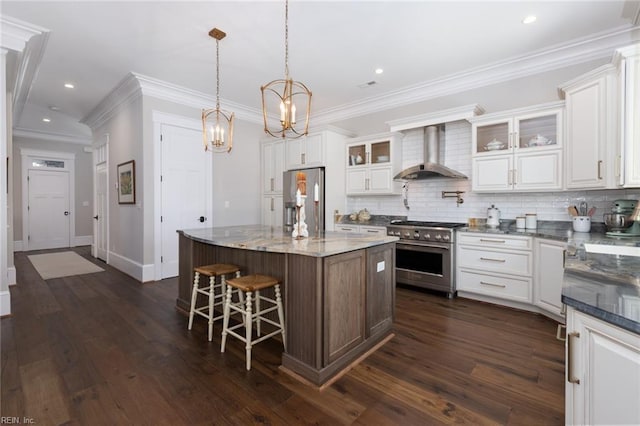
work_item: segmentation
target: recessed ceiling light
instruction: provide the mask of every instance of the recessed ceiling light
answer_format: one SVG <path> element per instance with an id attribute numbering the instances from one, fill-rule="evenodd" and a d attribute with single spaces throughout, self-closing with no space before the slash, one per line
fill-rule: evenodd
<path id="1" fill-rule="evenodd" d="M 60 108 L 58 106 L 52 105 L 53 106 L 49 106 L 49 109 L 52 111 L 60 111 Z"/>
<path id="2" fill-rule="evenodd" d="M 377 68 L 376 70 L 375 68 L 375 73 L 377 74 L 381 74 L 385 71 L 381 68 Z"/>
<path id="3" fill-rule="evenodd" d="M 42 119 L 42 121 L 47 123 L 51 122 L 51 119 L 50 118 L 46 118 L 46 117 Z"/>
<path id="4" fill-rule="evenodd" d="M 74 84 L 70 83 L 65 83 L 64 86 L 66 88 L 73 89 L 75 87 Z"/>
<path id="5" fill-rule="evenodd" d="M 535 22 L 537 19 L 537 17 L 533 15 L 530 15 L 526 17 L 522 20 L 523 25 L 524 24 L 529 24 Z"/>

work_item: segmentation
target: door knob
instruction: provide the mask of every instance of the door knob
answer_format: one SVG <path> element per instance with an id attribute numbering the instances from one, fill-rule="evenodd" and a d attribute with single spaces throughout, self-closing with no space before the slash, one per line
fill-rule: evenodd
<path id="1" fill-rule="evenodd" d="M 99 220 L 98 219 L 99 216 L 97 215 L 93 217 L 95 220 Z"/>
<path id="2" fill-rule="evenodd" d="M 66 216 L 68 216 L 70 214 L 69 211 L 65 211 L 64 214 Z"/>
<path id="3" fill-rule="evenodd" d="M 200 221 L 198 222 L 202 222 L 201 223 L 206 221 L 206 218 L 204 216 L 200 216 L 198 220 Z"/>

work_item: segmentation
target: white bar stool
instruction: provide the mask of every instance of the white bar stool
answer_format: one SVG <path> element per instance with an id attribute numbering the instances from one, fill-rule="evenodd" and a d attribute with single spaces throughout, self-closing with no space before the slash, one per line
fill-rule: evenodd
<path id="1" fill-rule="evenodd" d="M 208 340 L 211 341 L 213 333 L 213 321 L 223 318 L 223 313 L 215 317 L 215 307 L 219 306 L 223 307 L 227 284 L 226 275 L 233 274 L 237 277 L 240 277 L 239 267 L 231 264 L 212 264 L 194 268 L 194 280 L 189 317 L 188 330 L 192 329 L 193 320 L 195 314 L 208 319 Z M 208 297 L 208 303 L 199 307 L 196 306 L 198 293 Z M 206 287 L 199 287 L 199 283 L 200 275 L 209 276 L 209 285 Z M 216 276 L 220 276 L 220 282 L 216 283 Z"/>
<path id="2" fill-rule="evenodd" d="M 237 338 L 245 343 L 246 355 L 246 369 L 251 370 L 251 350 L 252 346 L 281 332 L 283 345 L 286 351 L 286 339 L 284 323 L 284 314 L 279 283 L 277 279 L 269 276 L 253 274 L 227 280 L 227 289 L 224 307 L 223 325 L 221 347 L 221 352 L 225 352 L 226 338 L 228 334 Z M 255 321 L 257 325 L 257 335 L 260 336 L 261 332 L 260 321 L 268 323 L 276 327 L 276 330 L 257 339 L 252 341 L 252 326 Z M 245 304 L 231 304 L 232 292 L 234 288 L 240 290 L 245 296 Z M 229 328 L 229 317 L 232 310 L 243 315 L 243 322 Z M 259 291 L 271 287 L 275 288 L 275 300 L 261 295 Z M 277 309 L 279 323 L 263 316 Z M 245 327 L 245 336 L 239 335 L 235 330 L 241 327 Z M 256 313 L 252 312 L 253 299 L 252 295 L 255 291 Z M 266 309 L 261 309 L 261 302 L 266 302 L 272 305 Z"/>

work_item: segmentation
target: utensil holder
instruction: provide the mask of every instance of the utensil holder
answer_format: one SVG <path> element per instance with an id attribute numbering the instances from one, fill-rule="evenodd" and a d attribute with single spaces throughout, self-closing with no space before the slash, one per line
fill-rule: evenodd
<path id="1" fill-rule="evenodd" d="M 576 232 L 590 232 L 591 224 L 591 218 L 588 216 L 574 216 L 573 219 L 573 230 Z"/>

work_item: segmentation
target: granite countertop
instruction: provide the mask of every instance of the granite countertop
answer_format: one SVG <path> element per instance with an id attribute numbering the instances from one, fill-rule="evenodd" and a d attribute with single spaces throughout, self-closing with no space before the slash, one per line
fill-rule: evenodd
<path id="1" fill-rule="evenodd" d="M 407 220 L 407 216 L 376 215 L 371 215 L 371 217 L 368 221 L 351 220 L 348 215 L 343 215 L 340 220 L 335 223 L 338 224 L 351 225 L 374 226 L 378 226 L 385 227 L 390 224 L 394 220 Z"/>
<path id="2" fill-rule="evenodd" d="M 191 239 L 208 244 L 234 248 L 280 253 L 287 253 L 318 257 L 323 257 L 371 247 L 395 241 L 399 238 L 385 235 L 355 234 L 333 232 L 320 232 L 319 238 L 315 238 L 312 232 L 310 237 L 297 240 L 291 237 L 289 232 L 285 233 L 282 227 L 272 227 L 260 225 L 236 226 L 200 229 L 180 230 L 178 232 Z"/>
<path id="3" fill-rule="evenodd" d="M 537 229 L 520 229 L 516 228 L 515 220 L 502 220 L 499 227 L 495 228 L 485 226 L 481 227 L 466 227 L 457 229 L 458 232 L 471 232 L 508 235 L 525 236 L 544 238 L 562 241 L 569 241 L 576 234 L 583 234 L 574 232 L 572 226 L 572 222 L 556 221 L 537 221 Z M 592 232 L 595 234 L 602 234 L 604 237 L 604 228 L 602 224 L 592 224 Z M 587 235 L 590 233 L 584 233 Z"/>
<path id="4" fill-rule="evenodd" d="M 640 257 L 609 254 L 589 253 L 579 248 L 574 255 L 566 255 L 562 300 L 565 304 L 604 321 L 635 333 L 640 334 Z"/>

